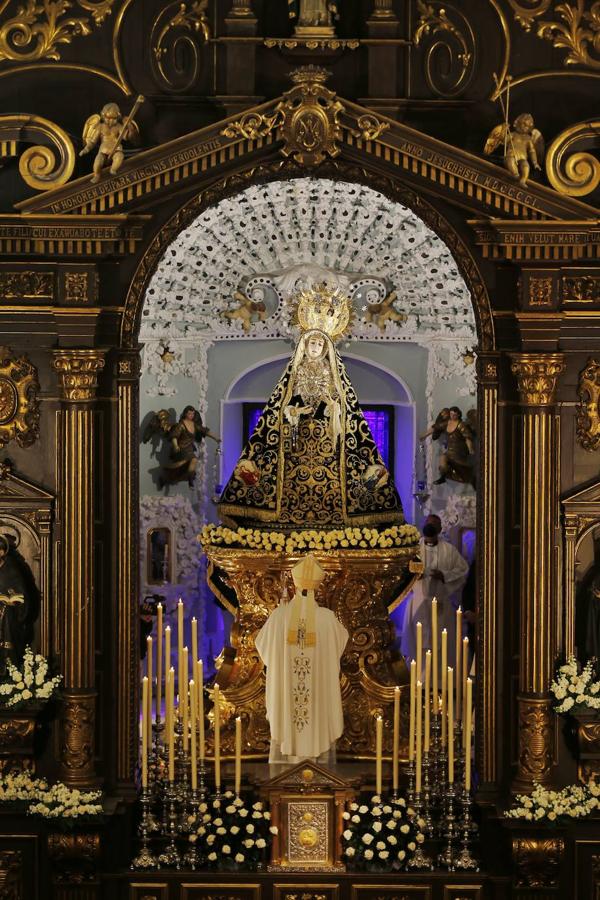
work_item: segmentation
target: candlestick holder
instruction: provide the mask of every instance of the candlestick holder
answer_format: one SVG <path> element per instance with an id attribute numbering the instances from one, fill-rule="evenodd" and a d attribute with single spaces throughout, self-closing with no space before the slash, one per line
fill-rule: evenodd
<path id="1" fill-rule="evenodd" d="M 149 847 L 150 820 L 151 814 L 150 810 L 151 798 L 149 788 L 143 788 L 141 792 L 140 799 L 142 813 L 138 829 L 138 833 L 141 839 L 141 845 L 139 854 L 133 860 L 131 864 L 131 870 L 142 869 L 154 869 L 158 867 L 158 860 L 152 853 Z"/>
<path id="2" fill-rule="evenodd" d="M 456 797 L 456 793 L 454 783 L 450 782 L 447 786 L 445 795 L 444 814 L 444 823 L 445 829 L 442 833 L 446 841 L 446 845 L 438 857 L 438 863 L 450 871 L 454 871 L 455 865 L 454 846 L 457 836 L 457 825 L 454 810 L 454 802 Z"/>
<path id="3" fill-rule="evenodd" d="M 172 866 L 178 869 L 181 867 L 181 857 L 176 845 L 175 840 L 177 833 L 177 793 L 175 781 L 169 781 L 165 795 L 166 821 L 165 833 L 169 838 L 169 843 L 163 852 L 159 855 L 158 860 L 161 865 Z"/>
<path id="4" fill-rule="evenodd" d="M 433 860 L 425 852 L 421 844 L 417 844 L 417 847 L 412 858 L 408 862 L 406 868 L 410 869 L 425 870 L 425 869 L 434 870 Z M 423 803 L 421 792 L 415 792 L 413 808 L 414 813 L 413 821 L 418 825 L 418 821 L 422 819 Z"/>
<path id="5" fill-rule="evenodd" d="M 206 783 L 206 768 L 205 761 L 202 757 L 198 764 L 198 790 L 201 801 L 206 800 L 208 793 Z"/>
<path id="6" fill-rule="evenodd" d="M 455 869 L 467 871 L 479 871 L 479 863 L 469 850 L 469 844 L 472 840 L 473 832 L 477 830 L 473 823 L 471 813 L 472 799 L 469 791 L 464 787 L 460 797 L 460 801 L 462 808 L 462 814 L 458 829 L 460 833 L 460 842 L 462 846 L 455 859 Z"/>
<path id="7" fill-rule="evenodd" d="M 435 803 L 440 795 L 441 785 L 444 778 L 444 772 L 440 766 L 441 734 L 441 718 L 440 714 L 434 712 L 431 721 L 430 756 L 430 773 L 429 771 L 430 782 L 431 802 Z"/>
<path id="8" fill-rule="evenodd" d="M 432 818 L 430 768 L 432 764 L 432 758 L 429 751 L 426 751 L 423 756 L 423 772 L 422 795 L 422 817 L 425 823 L 425 832 L 429 838 L 434 836 L 434 826 Z"/>
<path id="9" fill-rule="evenodd" d="M 415 777 L 416 771 L 415 762 L 413 758 L 408 764 L 406 770 L 408 778 L 407 801 L 407 807 L 414 807 L 415 791 Z"/>

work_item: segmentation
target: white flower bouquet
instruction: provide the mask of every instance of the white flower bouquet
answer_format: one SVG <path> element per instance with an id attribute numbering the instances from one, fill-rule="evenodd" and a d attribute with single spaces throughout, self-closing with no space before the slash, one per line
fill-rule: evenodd
<path id="1" fill-rule="evenodd" d="M 533 792 L 529 795 L 516 795 L 513 806 L 505 812 L 505 817 L 533 822 L 547 821 L 553 823 L 587 816 L 594 810 L 599 808 L 600 785 L 592 781 L 586 785 L 576 784 L 568 786 L 559 791 L 545 789 L 542 785 L 535 783 Z"/>
<path id="2" fill-rule="evenodd" d="M 424 825 L 424 821 L 415 819 L 413 810 L 408 809 L 404 799 L 386 801 L 375 794 L 368 803 L 352 803 L 343 814 L 346 826 L 342 836 L 343 855 L 349 869 L 381 873 L 404 868 L 416 850 L 418 845 L 424 841 L 424 835 L 421 830 Z"/>
<path id="3" fill-rule="evenodd" d="M 595 680 L 595 660 L 588 661 L 582 670 L 575 656 L 570 656 L 566 663 L 559 667 L 555 678 L 550 686 L 550 690 L 554 695 L 556 702 L 554 708 L 556 713 L 566 713 L 572 711 L 582 711 L 586 709 L 600 710 L 600 681 Z"/>
<path id="4" fill-rule="evenodd" d="M 4 682 L 0 684 L 0 708 L 18 709 L 28 705 L 44 704 L 54 695 L 63 676 L 48 677 L 49 668 L 47 660 L 40 654 L 34 654 L 30 647 L 26 647 L 20 670 L 11 662 L 7 661 L 7 676 Z"/>
<path id="5" fill-rule="evenodd" d="M 98 791 L 83 792 L 77 789 L 73 789 L 60 782 L 50 785 L 45 778 L 36 778 L 26 771 L 5 775 L 0 778 L 0 806 L 6 804 L 22 806 L 27 814 L 57 820 L 56 824 L 60 827 L 79 824 L 83 821 L 96 820 L 103 815 L 102 792 Z"/>
<path id="6" fill-rule="evenodd" d="M 413 525 L 405 524 L 382 529 L 363 527 L 349 527 L 338 529 L 292 531 L 288 533 L 241 527 L 234 529 L 221 525 L 209 524 L 204 526 L 198 538 L 205 552 L 210 546 L 220 546 L 259 550 L 269 552 L 291 553 L 308 550 L 367 549 L 386 549 L 417 546 L 421 534 Z"/>
<path id="7" fill-rule="evenodd" d="M 253 871 L 265 859 L 273 834 L 277 833 L 277 828 L 271 824 L 269 811 L 265 809 L 263 803 L 257 801 L 248 807 L 244 800 L 228 791 L 222 797 L 200 805 L 198 818 L 193 826 L 190 841 L 195 842 L 204 867 L 216 870 L 236 870 Z"/>

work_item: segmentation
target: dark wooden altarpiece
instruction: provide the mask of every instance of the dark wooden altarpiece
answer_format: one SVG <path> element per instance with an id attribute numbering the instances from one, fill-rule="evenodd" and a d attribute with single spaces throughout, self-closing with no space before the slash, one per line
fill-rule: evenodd
<path id="1" fill-rule="evenodd" d="M 252 184 L 309 175 L 365 184 L 413 209 L 447 244 L 471 292 L 478 330 L 479 481 L 477 494 L 478 540 L 477 766 L 489 837 L 483 853 L 487 865 L 519 887 L 538 886 L 542 896 L 557 896 L 576 874 L 580 898 L 600 889 L 600 825 L 589 824 L 565 835 L 521 834 L 512 839 L 515 869 L 497 841 L 495 805 L 507 802 L 511 790 L 575 782 L 578 767 L 546 692 L 558 655 L 574 650 L 573 546 L 600 515 L 599 491 L 588 490 L 585 515 L 562 502 L 598 481 L 597 407 L 581 405 L 593 393 L 600 362 L 600 266 L 599 181 L 600 10 L 587 0 L 461 0 L 340 0 L 336 36 L 311 40 L 295 37 L 285 0 L 210 0 L 209 4 L 152 0 L 73 0 L 72 4 L 10 2 L 0 5 L 0 329 L 10 357 L 26 357 L 38 377 L 39 415 L 23 426 L 27 437 L 0 431 L 12 468 L 0 466 L 2 515 L 10 514 L 14 480 L 25 486 L 13 504 L 18 518 L 24 497 L 45 497 L 38 533 L 44 547 L 42 650 L 57 659 L 64 677 L 62 709 L 40 768 L 76 787 L 102 783 L 127 806 L 134 796 L 138 708 L 138 332 L 146 285 L 169 243 L 204 209 Z M 0 824 L 0 897 L 117 897 L 117 881 L 103 889 L 101 875 L 134 854 L 124 813 L 119 851 L 112 849 L 110 834 L 53 842 L 28 822 Z M 78 160 L 82 123 L 110 100 L 127 112 L 140 92 L 146 99 L 137 116 L 142 141 L 117 174 L 92 185 L 90 157 Z M 498 100 L 511 77 L 511 115 L 530 111 L 547 142 L 547 165 L 524 186 L 481 152 L 487 135 L 503 116 Z M 470 877 L 445 886 L 442 878 L 421 876 L 394 891 L 370 878 L 352 896 L 500 896 L 506 886 Z M 136 878 L 122 896 L 149 897 L 272 896 L 262 876 L 253 885 L 181 888 L 170 875 L 151 886 Z M 310 884 L 305 880 L 273 896 L 334 897 L 333 883 Z M 317 96 L 320 119 L 314 146 L 306 147 L 305 130 Z M 316 69 L 293 82 L 292 70 L 311 65 L 331 72 L 325 83 Z M 567 164 L 574 153 L 583 153 L 575 172 Z M 349 896 L 351 878 L 335 887 Z M 556 857 L 566 860 L 559 878 Z"/>

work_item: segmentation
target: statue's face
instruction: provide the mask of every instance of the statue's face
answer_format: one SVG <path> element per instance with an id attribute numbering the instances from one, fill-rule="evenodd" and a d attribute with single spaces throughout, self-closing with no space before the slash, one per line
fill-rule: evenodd
<path id="1" fill-rule="evenodd" d="M 324 349 L 325 343 L 324 339 L 319 335 L 314 334 L 309 338 L 307 346 L 307 354 L 310 359 L 318 359 L 322 354 Z"/>
<path id="2" fill-rule="evenodd" d="M 190 421 L 193 421 L 195 417 L 195 412 L 193 409 L 189 409 L 185 414 L 185 418 Z"/>
<path id="3" fill-rule="evenodd" d="M 451 410 L 450 413 L 450 419 L 453 421 L 455 421 L 459 419 L 459 415 L 458 414 L 455 410 Z"/>
<path id="4" fill-rule="evenodd" d="M 534 124 L 532 116 L 527 114 L 523 114 L 515 120 L 514 126 L 517 132 L 522 134 L 526 134 L 532 131 Z"/>

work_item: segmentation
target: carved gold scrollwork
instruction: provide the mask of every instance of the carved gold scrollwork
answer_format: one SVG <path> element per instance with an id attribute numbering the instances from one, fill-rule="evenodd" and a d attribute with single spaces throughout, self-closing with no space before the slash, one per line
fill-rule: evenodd
<path id="1" fill-rule="evenodd" d="M 351 133 L 356 137 L 366 141 L 370 141 L 377 140 L 383 132 L 389 129 L 389 123 L 380 121 L 376 116 L 370 114 L 360 116 L 357 121 L 358 129 L 351 129 Z"/>
<path id="2" fill-rule="evenodd" d="M 564 357 L 560 354 L 524 354 L 513 354 L 511 365 L 511 370 L 517 378 L 519 394 L 522 402 L 528 405 L 548 405 L 553 403 L 557 384 L 558 377 L 565 368 Z"/>
<path id="3" fill-rule="evenodd" d="M 519 777 L 532 787 L 534 782 L 546 783 L 549 779 L 553 760 L 554 715 L 549 701 L 522 697 L 519 700 Z"/>
<path id="4" fill-rule="evenodd" d="M 450 97 L 458 95 L 468 86 L 474 71 L 475 55 L 475 38 L 469 22 L 459 10 L 447 3 L 437 2 L 428 3 L 423 0 L 417 0 L 417 5 L 420 15 L 413 37 L 415 46 L 420 46 L 426 37 L 431 36 L 432 40 L 425 53 L 425 75 L 428 87 L 440 97 Z M 449 13 L 456 19 L 461 21 L 462 28 L 449 18 Z"/>
<path id="5" fill-rule="evenodd" d="M 588 120 L 569 127 L 559 134 L 551 143 L 546 158 L 546 173 L 551 184 L 558 192 L 571 196 L 584 196 L 595 190 L 600 183 L 600 160 L 588 152 L 583 151 L 571 152 L 578 146 L 588 148 L 592 146 L 600 148 L 600 120 Z M 600 47 L 600 31 L 598 31 L 598 43 Z"/>
<path id="6" fill-rule="evenodd" d="M 577 393 L 579 400 L 576 421 L 576 436 L 579 443 L 586 451 L 596 451 L 600 445 L 600 415 L 599 410 L 600 388 L 600 362 L 594 359 L 589 359 L 586 366 L 580 374 Z"/>
<path id="7" fill-rule="evenodd" d="M 76 158 L 73 144 L 68 134 L 55 123 L 35 115 L 0 115 L 0 142 L 9 144 L 25 142 L 38 144 L 25 150 L 21 155 L 19 162 L 19 170 L 22 177 L 29 186 L 38 190 L 46 190 L 66 183 L 72 174 Z"/>
<path id="8" fill-rule="evenodd" d="M 568 50 L 563 65 L 580 65 L 592 68 L 600 69 L 600 0 L 592 0 L 590 4 L 584 0 L 574 0 L 574 2 L 556 2 L 556 0 L 531 0 L 527 4 L 521 0 L 508 0 L 515 14 L 515 18 L 528 32 L 539 18 L 550 10 L 555 19 L 538 21 L 536 31 L 538 36 L 552 43 L 554 48 Z"/>
<path id="9" fill-rule="evenodd" d="M 340 154 L 338 142 L 341 138 L 340 114 L 343 110 L 343 105 L 336 97 L 334 92 L 324 86 L 329 74 L 322 68 L 310 65 L 296 69 L 290 75 L 296 86 L 286 93 L 276 109 L 282 116 L 280 134 L 285 143 L 281 153 L 286 156 L 293 156 L 296 161 L 309 167 L 317 165 L 327 156 L 334 157 Z"/>
<path id="10" fill-rule="evenodd" d="M 221 134 L 226 137 L 232 138 L 240 136 L 246 139 L 253 140 L 266 137 L 281 124 L 283 118 L 280 112 L 276 111 L 273 116 L 269 116 L 257 113 L 249 113 L 245 114 L 238 120 L 231 123 L 222 130 Z"/>
<path id="11" fill-rule="evenodd" d="M 205 45 L 210 39 L 211 34 L 209 21 L 207 16 L 208 0 L 194 0 L 194 2 L 175 2 L 167 5 L 157 17 L 152 28 L 151 41 L 151 58 L 153 71 L 158 83 L 170 91 L 178 93 L 190 90 L 198 80 L 201 66 L 201 57 L 197 34 Z"/>
<path id="12" fill-rule="evenodd" d="M 516 887 L 543 888 L 555 887 L 559 881 L 561 865 L 565 847 L 564 839 L 558 837 L 546 838 L 539 838 L 527 837 L 525 838 L 514 838 L 512 842 L 512 854 L 515 865 Z"/>
<path id="13" fill-rule="evenodd" d="M 528 0 L 524 3 L 517 0 L 509 0 L 510 5 L 514 11 L 515 15 L 515 19 L 525 30 L 529 31 L 537 18 L 545 13 L 551 5 L 554 0 Z"/>
<path id="14" fill-rule="evenodd" d="M 21 447 L 28 447 L 39 437 L 39 409 L 37 397 L 39 386 L 36 369 L 25 356 L 15 357 L 9 347 L 0 346 L 0 448 L 14 438 Z"/>
<path id="15" fill-rule="evenodd" d="M 56 60 L 61 59 L 58 44 L 69 44 L 74 38 L 90 34 L 94 25 L 101 25 L 111 11 L 115 0 L 78 0 L 78 7 L 92 16 L 73 16 L 67 14 L 73 4 L 58 0 L 44 0 L 43 4 L 35 0 L 26 0 L 25 5 L 18 7 L 15 15 L 0 24 L 0 61 L 7 61 L 25 63 L 43 59 Z"/>

